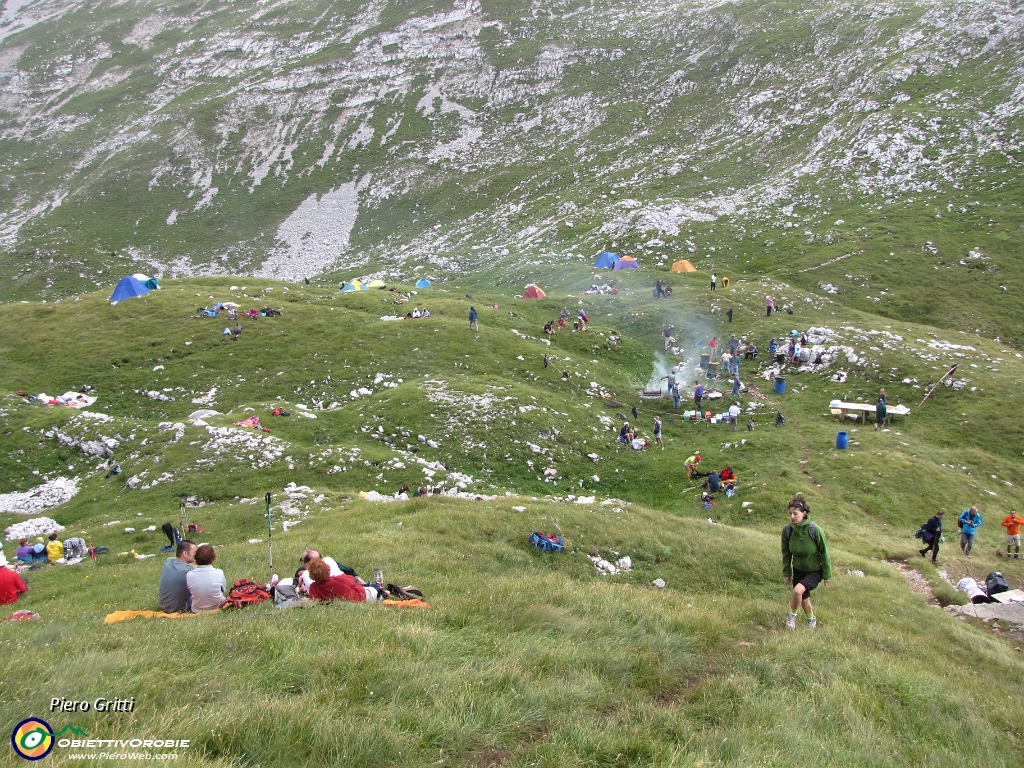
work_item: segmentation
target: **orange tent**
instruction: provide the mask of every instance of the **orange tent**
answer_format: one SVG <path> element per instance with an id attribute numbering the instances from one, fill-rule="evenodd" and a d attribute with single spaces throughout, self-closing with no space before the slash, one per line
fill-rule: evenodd
<path id="1" fill-rule="evenodd" d="M 695 272 L 697 271 L 693 264 L 688 260 L 684 259 L 676 262 L 670 267 L 670 272 Z"/>
<path id="2" fill-rule="evenodd" d="M 530 284 L 525 288 L 523 295 L 523 299 L 541 299 L 546 297 L 544 291 L 534 284 Z"/>

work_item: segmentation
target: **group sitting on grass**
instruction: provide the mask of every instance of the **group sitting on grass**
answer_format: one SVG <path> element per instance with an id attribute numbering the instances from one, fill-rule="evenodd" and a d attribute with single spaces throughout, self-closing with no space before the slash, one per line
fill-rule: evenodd
<path id="1" fill-rule="evenodd" d="M 214 548 L 208 544 L 198 545 L 193 541 L 185 539 L 177 544 L 175 555 L 166 560 L 161 573 L 158 602 L 161 610 L 167 613 L 203 613 L 221 608 L 228 599 L 228 586 L 223 570 L 213 566 L 216 556 Z M 294 593 L 294 600 L 331 601 L 336 599 L 352 602 L 374 602 L 391 598 L 405 600 L 422 598 L 422 594 L 414 588 L 389 585 L 385 589 L 381 569 L 375 569 L 374 583 L 366 584 L 354 570 L 311 548 L 301 554 L 299 567 L 293 578 L 282 579 L 272 586 Z"/>

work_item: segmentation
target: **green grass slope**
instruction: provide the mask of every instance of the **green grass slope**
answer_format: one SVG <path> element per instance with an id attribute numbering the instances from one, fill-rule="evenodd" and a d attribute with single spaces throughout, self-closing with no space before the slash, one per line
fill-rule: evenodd
<path id="1" fill-rule="evenodd" d="M 1024 368 L 1014 349 L 976 336 L 880 318 L 769 278 L 734 276 L 730 288 L 709 294 L 703 275 L 675 277 L 672 299 L 652 299 L 653 271 L 615 275 L 618 296 L 580 296 L 595 274 L 582 267 L 538 275 L 549 299 L 515 300 L 507 288 L 467 281 L 422 291 L 397 308 L 390 290 L 338 295 L 330 286 L 215 278 L 167 282 L 163 290 L 110 307 L 103 296 L 1 307 L 0 492 L 26 491 L 52 477 L 76 477 L 79 493 L 45 514 L 109 550 L 95 564 L 33 571 L 24 607 L 41 613 L 42 622 L 0 626 L 5 656 L 1 707 L 10 726 L 31 715 L 47 717 L 49 697 L 136 696 L 135 713 L 68 713 L 66 720 L 98 739 L 153 734 L 193 739 L 188 764 L 519 765 L 932 765 L 1014 765 L 1023 757 L 1019 717 L 1024 665 L 1013 638 L 956 620 L 909 590 L 902 574 L 881 559 L 917 559 L 911 534 L 933 511 L 979 504 L 986 519 L 970 567 L 975 576 L 1001 569 L 1019 587 L 1024 563 L 997 559 L 1002 514 L 1021 503 L 1021 415 L 1013 406 Z M 382 566 L 387 580 L 419 585 L 433 606 L 428 610 L 339 605 L 102 625 L 103 615 L 116 609 L 153 608 L 161 556 L 139 561 L 122 552 L 155 553 L 164 542 L 158 526 L 178 519 L 180 497 L 194 497 L 188 519 L 201 525 L 229 579 L 268 576 L 262 494 L 275 495 L 274 570 L 286 576 L 310 544 L 367 574 Z M 762 346 L 794 329 L 828 328 L 834 344 L 853 349 L 821 373 L 789 373 L 783 396 L 746 361 L 742 379 L 765 394 L 741 398 L 758 423 L 750 433 L 683 421 L 668 401 L 641 402 L 667 322 L 676 326 L 688 375 L 709 337 L 734 332 Z M 800 491 L 830 539 L 837 577 L 816 596 L 819 631 L 786 634 L 778 538 L 787 498 Z M 913 411 L 883 432 L 835 420 L 827 408 L 832 397 L 871 402 L 881 386 Z M 703 510 L 681 464 L 697 448 L 711 467 L 731 463 L 742 481 L 738 495 Z M 227 319 L 191 317 L 215 300 L 282 307 L 283 316 L 247 321 L 237 343 L 221 336 Z M 655 412 L 664 418 L 667 450 L 618 450 L 614 434 L 635 403 L 645 433 Z M 95 415 L 27 403 L 13 392 L 57 394 L 86 384 L 96 389 Z M 541 340 L 543 322 L 584 302 L 592 330 Z M 463 494 L 384 504 L 361 500 L 360 490 L 394 494 L 402 486 L 432 485 Z M 532 530 L 562 531 L 570 553 L 544 556 L 525 541 Z M 592 547 L 608 558 L 630 555 L 633 571 L 602 578 L 586 558 Z M 106 479 L 107 458 L 84 454 L 80 444 L 107 438 L 123 475 Z M 954 580 L 962 574 L 951 520 L 939 567 Z M 941 603 L 959 599 L 935 568 L 919 566 Z M 922 408 L 923 393 L 956 361 L 962 389 L 941 386 Z M 764 293 L 795 306 L 795 314 L 764 318 Z M 427 320 L 381 320 L 415 305 L 431 309 Z M 259 414 L 270 435 L 233 426 Z M 479 334 L 467 328 L 470 305 L 482 311 Z M 834 450 L 840 428 L 851 434 L 849 450 Z M 188 418 L 200 407 L 219 411 L 198 424 Z M 770 426 L 777 409 L 788 416 L 783 429 Z M 289 499 L 289 482 L 312 489 Z M 3 514 L 5 528 L 23 516 Z"/>

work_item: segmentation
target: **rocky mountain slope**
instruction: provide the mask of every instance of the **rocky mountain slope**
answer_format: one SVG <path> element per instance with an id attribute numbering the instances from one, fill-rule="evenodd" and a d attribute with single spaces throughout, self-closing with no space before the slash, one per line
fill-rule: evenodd
<path id="1" fill-rule="evenodd" d="M 0 299 L 51 297 L 108 283 L 132 269 L 170 276 L 236 273 L 295 280 L 321 273 L 443 276 L 507 265 L 494 278 L 519 281 L 529 265 L 585 259 L 604 246 L 631 250 L 652 267 L 686 255 L 701 267 L 786 274 L 807 288 L 833 291 L 862 310 L 965 327 L 1016 341 L 1017 287 L 1024 285 L 1013 243 L 1020 230 L 1024 12 L 1013 1 L 968 3 L 915 0 L 858 3 L 584 2 L 235 3 L 71 2 L 6 0 L 0 26 Z M 972 280 L 973 307 L 934 299 Z M 906 280 L 928 289 L 907 292 Z"/>

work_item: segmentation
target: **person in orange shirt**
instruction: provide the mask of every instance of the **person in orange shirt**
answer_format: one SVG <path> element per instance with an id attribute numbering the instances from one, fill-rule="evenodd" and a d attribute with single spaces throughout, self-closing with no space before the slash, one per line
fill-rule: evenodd
<path id="1" fill-rule="evenodd" d="M 1020 558 L 1020 551 L 1021 535 L 1020 531 L 1021 525 L 1024 519 L 1017 515 L 1016 510 L 1011 510 L 1011 514 L 1004 518 L 1002 525 L 1006 528 L 1007 534 L 1006 542 L 1007 558 Z M 1015 547 L 1015 552 L 1011 555 L 1011 546 Z"/>

